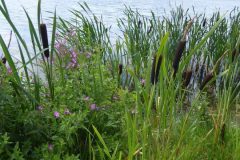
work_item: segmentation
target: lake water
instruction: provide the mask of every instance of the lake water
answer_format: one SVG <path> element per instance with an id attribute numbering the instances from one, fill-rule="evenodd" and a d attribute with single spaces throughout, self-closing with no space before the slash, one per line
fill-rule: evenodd
<path id="1" fill-rule="evenodd" d="M 116 28 L 116 19 L 121 17 L 124 9 L 124 4 L 133 8 L 137 8 L 141 14 L 149 15 L 151 10 L 155 12 L 158 16 L 164 14 L 164 10 L 168 11 L 172 7 L 182 5 L 184 9 L 190 8 L 194 5 L 196 12 L 205 12 L 209 14 L 220 9 L 221 12 L 225 12 L 231 10 L 236 6 L 240 6 L 240 0 L 85 0 L 88 4 L 94 13 L 98 16 L 102 15 L 105 23 L 109 26 L 111 25 L 113 29 Z M 5 0 L 7 6 L 11 17 L 14 23 L 25 38 L 29 39 L 28 26 L 25 14 L 22 8 L 23 5 L 35 23 L 36 23 L 37 7 L 38 0 Z M 56 6 L 57 11 L 57 15 L 65 18 L 69 18 L 70 14 L 69 9 L 74 8 L 80 8 L 77 3 L 79 2 L 81 3 L 84 1 L 76 0 L 42 0 L 42 7 L 43 19 L 49 23 L 48 17 L 53 16 L 49 12 L 53 12 Z M 6 41 L 9 39 L 10 28 L 5 20 L 1 14 L 0 17 L 0 33 Z"/>

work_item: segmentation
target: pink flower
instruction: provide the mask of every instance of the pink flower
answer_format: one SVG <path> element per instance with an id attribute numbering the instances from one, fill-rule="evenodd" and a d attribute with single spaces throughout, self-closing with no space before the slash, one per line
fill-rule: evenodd
<path id="1" fill-rule="evenodd" d="M 60 47 L 60 43 L 56 43 L 55 46 L 56 49 L 58 50 Z"/>
<path id="2" fill-rule="evenodd" d="M 91 104 L 90 106 L 90 110 L 94 111 L 95 110 L 99 109 L 98 108 L 96 104 Z"/>
<path id="3" fill-rule="evenodd" d="M 89 95 L 88 97 L 87 95 L 85 98 L 84 96 L 84 101 L 89 101 L 90 99 Z"/>
<path id="4" fill-rule="evenodd" d="M 59 112 L 55 111 L 54 114 L 54 116 L 57 120 L 60 116 Z"/>
<path id="5" fill-rule="evenodd" d="M 72 113 L 68 110 L 70 109 L 65 109 L 64 114 L 67 115 L 71 114 Z"/>
<path id="6" fill-rule="evenodd" d="M 71 52 L 71 57 L 73 58 L 77 58 L 77 53 L 74 51 Z"/>
<path id="7" fill-rule="evenodd" d="M 74 68 L 78 66 L 77 59 L 77 53 L 75 51 L 71 51 L 71 60 L 68 65 L 67 68 Z"/>
<path id="8" fill-rule="evenodd" d="M 140 81 L 142 86 L 144 86 L 146 82 L 145 79 L 141 79 Z"/>
<path id="9" fill-rule="evenodd" d="M 118 97 L 117 96 L 113 96 L 113 100 L 118 100 Z"/>
<path id="10" fill-rule="evenodd" d="M 89 51 L 87 54 L 86 52 L 86 57 L 87 59 L 91 58 L 92 55 Z"/>
<path id="11" fill-rule="evenodd" d="M 54 144 L 48 144 L 48 150 L 51 151 L 52 151 L 54 146 L 52 145 Z"/>
<path id="12" fill-rule="evenodd" d="M 71 34 L 70 32 L 71 36 L 76 36 L 76 31 L 72 30 L 74 31 L 71 31 Z"/>
<path id="13" fill-rule="evenodd" d="M 10 68 L 7 69 L 8 74 L 12 74 L 12 69 Z"/>
<path id="14" fill-rule="evenodd" d="M 38 111 L 42 111 L 43 109 L 43 107 L 42 106 L 38 106 L 37 109 Z"/>

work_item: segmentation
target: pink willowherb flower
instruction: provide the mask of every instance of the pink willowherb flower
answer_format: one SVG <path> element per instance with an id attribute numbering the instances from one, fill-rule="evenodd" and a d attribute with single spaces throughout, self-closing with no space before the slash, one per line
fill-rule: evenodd
<path id="1" fill-rule="evenodd" d="M 51 151 L 52 151 L 54 146 L 52 145 L 54 144 L 48 144 L 48 150 Z"/>
<path id="2" fill-rule="evenodd" d="M 141 79 L 140 81 L 142 86 L 144 86 L 146 82 L 146 80 L 145 79 Z"/>
<path id="3" fill-rule="evenodd" d="M 88 59 L 92 57 L 92 55 L 89 51 L 87 54 L 86 52 L 86 58 Z"/>
<path id="4" fill-rule="evenodd" d="M 73 30 L 70 32 L 71 36 L 76 36 L 76 32 L 77 31 Z"/>
<path id="5" fill-rule="evenodd" d="M 60 50 L 62 44 L 59 42 L 55 44 L 55 48 L 58 50 Z"/>
<path id="6" fill-rule="evenodd" d="M 68 110 L 70 109 L 65 109 L 64 114 L 67 115 L 71 114 L 72 113 Z"/>
<path id="7" fill-rule="evenodd" d="M 71 60 L 68 65 L 67 68 L 74 68 L 78 66 L 77 59 L 77 53 L 75 51 L 71 51 Z"/>
<path id="8" fill-rule="evenodd" d="M 95 111 L 93 110 L 98 110 L 98 108 L 96 104 L 91 104 L 90 106 L 90 110 Z"/>
<path id="9" fill-rule="evenodd" d="M 38 111 L 42 111 L 43 110 L 43 106 L 38 106 L 37 109 Z"/>
<path id="10" fill-rule="evenodd" d="M 7 72 L 8 74 L 12 74 L 12 70 L 9 66 L 9 68 L 7 68 Z"/>
<path id="11" fill-rule="evenodd" d="M 90 97 L 89 96 L 85 96 L 84 99 L 84 101 L 89 101 L 90 99 Z"/>
<path id="12" fill-rule="evenodd" d="M 60 118 L 60 113 L 56 111 L 54 112 L 54 116 L 56 119 Z"/>

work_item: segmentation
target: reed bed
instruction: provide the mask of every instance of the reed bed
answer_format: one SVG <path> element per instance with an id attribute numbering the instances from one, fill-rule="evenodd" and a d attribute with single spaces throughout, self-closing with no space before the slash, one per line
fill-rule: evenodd
<path id="1" fill-rule="evenodd" d="M 52 24 L 46 24 L 41 21 L 41 0 L 38 1 L 38 24 L 34 26 L 31 19 L 25 9 L 31 37 L 31 47 L 23 38 L 11 19 L 5 1 L 1 0 L 0 11 L 3 17 L 8 21 L 17 40 L 19 52 L 21 58 L 20 65 L 15 62 L 7 44 L 0 35 L 0 45 L 5 57 L 1 57 L 0 70 L 0 159 L 67 159 L 71 160 L 84 159 L 112 159 L 131 159 L 239 159 L 240 141 L 239 123 L 240 63 L 240 13 L 238 8 L 234 8 L 231 12 L 223 15 L 219 12 L 208 15 L 200 13 L 185 11 L 180 7 L 174 8 L 165 16 L 158 17 L 153 13 L 148 17 L 142 15 L 138 12 L 126 7 L 123 18 L 117 19 L 120 32 L 117 38 L 112 41 L 111 28 L 104 25 L 104 18 L 95 16 L 86 3 L 79 3 L 79 9 L 71 10 L 72 18 L 66 19 L 57 16 L 57 11 L 54 12 Z M 51 34 L 46 30 L 51 30 Z"/>

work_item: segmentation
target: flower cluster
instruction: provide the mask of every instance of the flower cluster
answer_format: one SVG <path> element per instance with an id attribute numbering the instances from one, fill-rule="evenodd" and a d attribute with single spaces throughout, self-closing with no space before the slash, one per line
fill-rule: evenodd
<path id="1" fill-rule="evenodd" d="M 77 53 L 75 51 L 71 51 L 70 57 L 71 55 L 71 60 L 68 65 L 67 68 L 76 68 L 78 66 L 77 59 Z"/>

